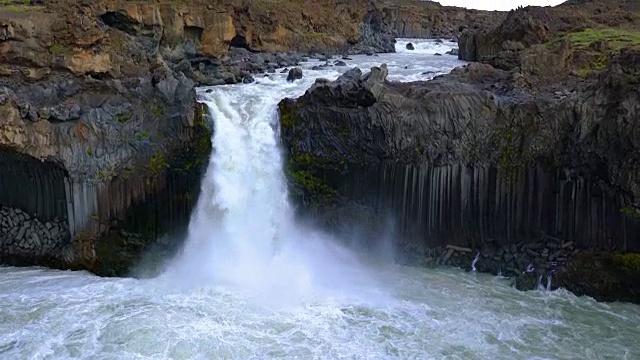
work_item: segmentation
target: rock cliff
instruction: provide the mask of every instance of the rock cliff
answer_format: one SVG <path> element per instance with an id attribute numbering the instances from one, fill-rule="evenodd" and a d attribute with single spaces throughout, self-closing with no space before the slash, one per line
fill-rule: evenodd
<path id="1" fill-rule="evenodd" d="M 573 71 L 582 76 L 595 71 L 602 71 L 606 66 L 608 59 L 624 48 L 640 44 L 640 8 L 632 1 L 621 0 L 611 1 L 595 0 L 591 1 L 568 1 L 556 7 L 533 7 L 519 8 L 508 13 L 503 21 L 491 24 L 485 23 L 473 28 L 464 29 L 459 39 L 459 59 L 482 62 L 507 71 L 515 67 L 522 67 L 524 71 L 539 75 L 546 73 L 551 76 L 561 73 Z"/>
<path id="2" fill-rule="evenodd" d="M 455 25 L 446 24 L 450 9 L 417 1 L 398 3 L 394 1 L 284 0 L 254 1 L 237 0 L 133 1 L 115 0 L 81 1 L 61 0 L 13 1 L 0 3 L 0 155 L 0 262 L 19 265 L 37 264 L 65 268 L 83 268 L 105 275 L 125 275 L 148 253 L 172 251 L 189 218 L 189 212 L 198 195 L 199 179 L 210 150 L 211 127 L 196 102 L 194 86 L 252 82 L 251 74 L 297 63 L 303 53 L 365 53 L 394 51 L 394 35 L 410 35 L 406 30 L 399 32 L 398 24 L 402 22 L 418 35 L 454 36 L 459 21 L 469 21 L 463 16 L 455 17 Z"/>
<path id="3" fill-rule="evenodd" d="M 296 100 L 286 99 L 280 104 L 282 136 L 288 150 L 288 171 L 304 213 L 320 219 L 334 229 L 357 223 L 369 230 L 365 242 L 374 245 L 389 226 L 402 241 L 396 244 L 402 260 L 415 263 L 452 265 L 516 277 L 515 285 L 521 289 L 564 287 L 580 295 L 590 295 L 597 299 L 640 302 L 638 255 L 640 248 L 640 159 L 638 123 L 640 116 L 640 9 L 635 1 L 569 1 L 555 8 L 526 7 L 516 9 L 492 21 L 475 21 L 473 26 L 460 26 L 459 58 L 476 62 L 428 82 L 403 84 L 386 82 L 386 67 L 376 68 L 364 75 L 355 68 L 333 83 L 318 81 L 305 95 Z"/>
<path id="4" fill-rule="evenodd" d="M 197 111 L 193 81 L 176 69 L 160 50 L 164 27 L 160 9 L 152 6 L 109 3 L 90 4 L 50 1 L 44 6 L 19 3 L 0 7 L 0 23 L 4 32 L 0 44 L 0 157 L 3 163 L 0 185 L 0 201 L 8 210 L 0 212 L 4 221 L 12 224 L 0 238 L 2 242 L 1 261 L 12 264 L 34 264 L 89 269 L 104 274 L 123 274 L 154 234 L 135 244 L 124 232 L 136 228 L 132 217 L 136 206 L 150 206 L 148 212 L 159 218 L 163 212 L 181 213 L 177 218 L 188 216 L 188 207 L 178 201 L 152 206 L 170 187 L 197 197 L 198 166 L 208 154 L 210 133 Z M 123 247 L 122 262 L 116 266 L 102 246 L 106 236 L 117 237 L 110 244 Z M 44 231 L 50 223 L 63 224 L 54 234 Z M 11 214 L 22 210 L 26 215 L 19 224 Z"/>
<path id="5" fill-rule="evenodd" d="M 301 199 L 308 210 L 335 229 L 346 223 L 364 222 L 367 228 L 374 226 L 370 242 L 382 231 L 376 227 L 390 217 L 402 242 L 395 244 L 398 250 L 413 261 L 432 261 L 469 266 L 476 253 L 481 253 L 478 269 L 515 276 L 532 266 L 534 280 L 550 273 L 567 280 L 573 254 L 589 249 L 640 251 L 639 185 L 640 151 L 638 124 L 640 118 L 639 51 L 629 48 L 610 60 L 610 65 L 595 78 L 587 82 L 578 77 L 568 77 L 561 82 L 535 85 L 538 79 L 516 70 L 504 71 L 485 64 L 474 63 L 428 82 L 394 83 L 386 81 L 387 67 L 374 68 L 364 76 L 358 69 L 351 70 L 334 82 L 318 80 L 301 98 L 280 102 L 282 137 L 288 152 L 288 171 Z M 598 283 L 599 288 L 582 289 L 579 293 L 600 294 L 603 284 Z M 571 288 L 577 282 L 561 281 L 554 284 Z M 628 299 L 627 293 L 602 299 Z M 359 218 L 349 217 L 357 207 Z"/>

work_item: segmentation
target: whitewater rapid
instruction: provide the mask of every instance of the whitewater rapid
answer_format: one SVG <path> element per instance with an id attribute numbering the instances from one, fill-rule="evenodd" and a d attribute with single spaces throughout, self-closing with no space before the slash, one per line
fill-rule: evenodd
<path id="1" fill-rule="evenodd" d="M 277 102 L 285 97 L 298 97 L 319 77 L 333 79 L 355 65 L 364 70 L 387 63 L 391 81 L 427 80 L 462 64 L 454 56 L 433 56 L 457 46 L 453 43 L 406 39 L 398 41 L 396 54 L 353 57 L 348 66 L 310 70 L 320 62 L 303 63 L 304 79 L 292 83 L 286 82 L 286 72 L 256 76 L 256 83 L 198 89 L 198 97 L 209 109 L 214 126 L 213 150 L 183 250 L 167 263 L 165 271 L 159 278 L 145 280 L 100 278 L 84 272 L 57 271 L 35 268 L 0 268 L 0 359 L 265 359 L 269 358 L 328 359 L 490 359 L 640 359 L 640 307 L 628 304 L 603 304 L 562 291 L 518 292 L 503 278 L 451 269 L 419 269 L 372 261 L 343 247 L 324 234 L 294 221 L 282 167 L 283 156 L 278 144 Z M 415 51 L 405 50 L 408 41 L 414 43 Z"/>

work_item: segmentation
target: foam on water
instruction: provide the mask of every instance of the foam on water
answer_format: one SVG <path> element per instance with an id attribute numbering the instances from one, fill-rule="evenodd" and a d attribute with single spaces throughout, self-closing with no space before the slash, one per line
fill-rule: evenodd
<path id="1" fill-rule="evenodd" d="M 457 48 L 457 43 L 451 41 L 447 39 L 442 39 L 437 41 L 430 41 L 426 42 L 420 39 L 404 38 L 406 39 L 398 39 L 396 46 L 396 50 L 399 54 L 420 55 L 434 55 L 437 53 L 443 55 L 453 48 Z M 414 46 L 414 50 L 408 50 L 406 47 L 409 42 Z"/>
<path id="2" fill-rule="evenodd" d="M 285 81 L 286 74 L 271 74 L 254 84 L 218 87 L 199 91 L 202 100 L 208 104 L 215 122 L 214 149 L 191 226 L 188 243 L 160 278 L 148 280 L 99 278 L 84 272 L 67 272 L 39 269 L 0 268 L 0 359 L 89 358 L 93 359 L 332 358 L 367 358 L 540 359 L 563 358 L 597 359 L 606 358 L 640 358 L 640 307 L 626 304 L 603 304 L 562 291 L 524 293 L 511 288 L 507 280 L 477 273 L 474 277 L 457 270 L 429 270 L 368 263 L 322 234 L 293 222 L 282 170 L 282 156 L 277 146 L 275 104 L 284 96 L 300 96 L 318 76 L 333 79 L 351 67 L 310 70 L 314 62 L 305 65 L 305 78 L 292 84 Z M 392 80 L 424 80 L 446 71 L 461 63 L 451 56 L 436 57 L 418 52 L 356 57 L 350 62 L 364 69 L 387 62 Z M 420 49 L 436 45 L 430 42 L 411 41 Z"/>
<path id="3" fill-rule="evenodd" d="M 383 301 L 358 301 L 329 298 L 286 309 L 257 306 L 236 291 L 223 286 L 210 286 L 184 291 L 166 288 L 154 280 L 104 279 L 80 272 L 61 272 L 49 270 L 0 269 L 0 303 L 2 310 L 0 321 L 0 358 L 13 359 L 75 358 L 124 359 L 200 359 L 223 358 L 252 359 L 277 358 L 352 358 L 385 359 L 389 358 L 520 359 L 600 359 L 604 358 L 633 359 L 640 357 L 639 330 L 640 308 L 626 304 L 602 304 L 586 298 L 578 298 L 564 291 L 550 292 L 520 292 L 510 287 L 508 281 L 482 274 L 471 276 L 456 270 L 425 270 L 389 266 L 378 268 L 376 276 L 390 297 Z"/>

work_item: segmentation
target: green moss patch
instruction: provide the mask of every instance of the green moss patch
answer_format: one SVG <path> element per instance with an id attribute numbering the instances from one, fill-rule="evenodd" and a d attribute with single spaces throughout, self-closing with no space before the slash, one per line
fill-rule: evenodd
<path id="1" fill-rule="evenodd" d="M 17 12 L 24 12 L 38 10 L 44 10 L 45 6 L 31 5 L 30 6 L 31 0 L 0 0 L 0 11 Z"/>
<path id="2" fill-rule="evenodd" d="M 610 50 L 618 51 L 623 48 L 632 45 L 640 44 L 640 32 L 627 31 L 618 29 L 605 28 L 607 29 L 586 29 L 582 31 L 570 33 L 563 37 L 569 40 L 573 46 L 581 48 L 586 48 L 596 41 L 606 41 Z"/>
<path id="3" fill-rule="evenodd" d="M 628 206 L 621 209 L 621 213 L 630 218 L 634 220 L 640 220 L 640 210 L 635 208 L 631 206 Z"/>
<path id="4" fill-rule="evenodd" d="M 155 154 L 151 157 L 149 165 L 149 170 L 154 174 L 156 174 L 160 173 L 166 169 L 168 169 L 170 166 L 166 159 L 165 159 L 164 155 L 160 154 Z"/>
<path id="5" fill-rule="evenodd" d="M 49 47 L 49 51 L 54 54 L 59 55 L 70 55 L 73 51 L 72 47 L 65 46 L 58 44 L 54 44 Z"/>
<path id="6" fill-rule="evenodd" d="M 165 110 L 163 106 L 160 105 L 156 107 L 152 110 L 152 112 L 154 116 L 162 116 L 165 114 Z"/>
<path id="7" fill-rule="evenodd" d="M 640 32 L 636 31 L 610 28 L 594 29 L 589 28 L 579 31 L 564 34 L 547 43 L 548 47 L 553 47 L 561 41 L 565 40 L 569 42 L 573 49 L 573 60 L 575 67 L 576 75 L 582 77 L 586 77 L 593 73 L 601 72 L 607 68 L 610 58 L 620 53 L 621 49 L 640 45 Z M 598 42 L 602 42 L 602 46 L 593 46 Z"/>
<path id="8" fill-rule="evenodd" d="M 297 145 L 293 144 L 289 151 L 286 163 L 285 171 L 293 186 L 303 193 L 305 198 L 309 200 L 313 203 L 322 202 L 331 202 L 338 193 L 322 176 L 322 170 L 335 168 L 337 165 L 332 163 L 330 159 L 320 156 L 315 155 L 302 151 Z M 299 108 L 300 104 L 284 100 L 279 103 L 280 126 L 283 134 L 289 134 L 293 139 L 298 137 L 294 135 L 290 135 L 297 131 L 296 126 Z"/>
<path id="9" fill-rule="evenodd" d="M 129 122 L 132 118 L 132 114 L 130 113 L 121 113 L 115 116 L 118 122 L 123 123 Z"/>
<path id="10" fill-rule="evenodd" d="M 626 253 L 622 254 L 617 254 L 616 258 L 620 265 L 625 269 L 636 271 L 640 271 L 640 253 Z"/>
<path id="11" fill-rule="evenodd" d="M 333 167 L 325 158 L 314 156 L 308 153 L 301 153 L 299 150 L 295 149 L 286 162 L 286 173 L 296 186 L 312 199 L 312 201 L 331 201 L 338 192 L 322 178 L 318 173 L 319 170 Z"/>

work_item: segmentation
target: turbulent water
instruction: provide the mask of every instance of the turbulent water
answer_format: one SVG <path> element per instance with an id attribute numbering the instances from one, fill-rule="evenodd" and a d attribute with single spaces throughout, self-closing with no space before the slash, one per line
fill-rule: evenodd
<path id="1" fill-rule="evenodd" d="M 300 96 L 317 77 L 333 79 L 351 67 L 311 70 L 315 62 L 306 63 L 304 79 L 288 84 L 284 73 L 257 77 L 257 83 L 200 89 L 199 97 L 209 108 L 215 125 L 214 148 L 184 249 L 169 262 L 162 276 L 148 280 L 99 278 L 84 272 L 66 272 L 38 269 L 0 268 L 0 358 L 13 359 L 85 358 L 92 359 L 208 359 L 323 358 L 375 359 L 394 358 L 429 359 L 634 359 L 640 357 L 640 307 L 628 304 L 603 304 L 562 291 L 518 292 L 505 279 L 454 270 L 430 270 L 401 267 L 363 258 L 342 247 L 327 236 L 295 222 L 288 200 L 278 141 L 276 103 L 282 98 Z M 405 39 L 397 44 L 398 53 L 374 57 L 358 56 L 347 63 L 365 68 L 386 62 L 393 81 L 425 80 L 461 64 L 452 56 L 440 56 L 456 44 Z M 404 49 L 408 40 L 415 44 L 414 52 Z"/>

